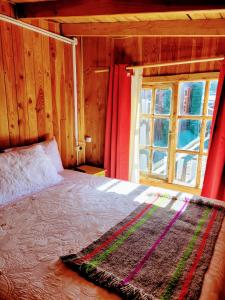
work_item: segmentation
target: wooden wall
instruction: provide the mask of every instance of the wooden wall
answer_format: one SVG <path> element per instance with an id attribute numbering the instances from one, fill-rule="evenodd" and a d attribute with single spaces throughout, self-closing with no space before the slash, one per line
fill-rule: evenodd
<path id="1" fill-rule="evenodd" d="M 84 81 L 84 107 L 85 129 L 85 134 L 92 137 L 92 143 L 86 143 L 86 149 L 85 153 L 86 157 L 86 162 L 91 164 L 102 165 L 104 157 L 103 158 L 104 150 L 103 146 L 104 144 L 105 120 L 106 109 L 106 105 L 108 90 L 109 73 L 103 73 L 95 74 L 94 71 L 96 67 L 109 66 L 113 61 L 113 40 L 109 38 L 103 38 L 91 39 L 85 38 L 83 41 Z"/>
<path id="2" fill-rule="evenodd" d="M 72 69 L 72 55 L 71 46 L 0 21 L 0 135 L 0 147 L 5 148 L 11 146 L 29 144 L 56 135 L 63 161 L 65 167 L 72 165 L 76 162 L 74 143 L 74 115 Z M 140 64 L 225 55 L 225 38 L 166 38 L 130 37 L 126 38 L 96 37 L 78 38 L 77 55 L 77 62 L 79 130 L 79 141 L 83 148 L 79 155 L 79 163 L 84 162 L 85 158 L 87 163 L 103 165 L 104 152 L 105 121 L 108 89 L 109 73 L 94 73 L 95 68 L 109 67 L 112 63 Z M 204 63 L 188 65 L 150 69 L 145 69 L 144 76 L 214 71 L 219 71 L 219 63 Z M 59 32 L 59 25 L 42 21 L 31 21 L 36 25 L 54 32 Z M 9 15 L 13 13 L 5 6 L 0 6 L 0 11 Z M 84 140 L 85 135 L 92 136 L 92 142 L 85 145 Z"/>
<path id="3" fill-rule="evenodd" d="M 6 0 L 0 0 L 0 14 L 6 15 L 11 17 L 15 17 L 13 5 Z"/>
<path id="4" fill-rule="evenodd" d="M 92 37 L 88 38 L 83 38 L 84 66 L 84 94 L 85 104 L 84 108 L 85 114 L 85 134 L 92 136 L 92 143 L 86 144 L 86 161 L 89 163 L 103 165 L 105 122 L 105 118 L 107 98 L 109 73 L 94 73 L 94 70 L 99 67 L 108 67 L 112 62 L 117 63 L 138 64 L 155 63 L 176 60 L 191 59 L 203 57 L 211 57 L 225 54 L 225 38 L 219 38 L 160 38 L 137 37 L 129 38 L 97 38 Z M 144 70 L 144 76 L 155 75 L 189 73 L 215 71 L 219 71 L 219 63 L 210 62 L 206 63 L 157 68 Z"/>
<path id="5" fill-rule="evenodd" d="M 22 28 L 1 21 L 0 24 L 0 148 L 6 148 L 12 146 L 29 144 L 49 138 L 54 135 L 57 139 L 64 166 L 67 167 L 75 163 L 74 132 L 73 78 L 72 59 L 72 45 L 66 44 Z M 41 24 L 33 23 L 33 25 L 39 25 L 43 28 L 57 32 L 59 26 L 41 21 Z"/>

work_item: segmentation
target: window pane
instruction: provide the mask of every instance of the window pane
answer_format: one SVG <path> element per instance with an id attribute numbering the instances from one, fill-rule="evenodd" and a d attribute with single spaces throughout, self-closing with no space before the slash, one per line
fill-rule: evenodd
<path id="1" fill-rule="evenodd" d="M 148 167 L 149 165 L 149 161 L 150 151 L 147 149 L 140 149 L 140 153 L 139 151 L 140 157 L 140 171 L 144 172 L 148 172 L 149 171 Z"/>
<path id="2" fill-rule="evenodd" d="M 145 118 L 144 118 L 140 120 L 140 144 L 143 145 L 149 145 L 150 143 L 150 120 Z"/>
<path id="3" fill-rule="evenodd" d="M 180 154 L 176 154 L 176 168 L 175 179 L 175 183 L 181 184 L 189 186 L 195 186 L 196 184 L 197 163 L 197 155 L 192 155 L 182 154 L 178 153 Z"/>
<path id="4" fill-rule="evenodd" d="M 180 114 L 183 115 L 200 115 L 202 114 L 202 110 L 204 98 L 205 86 L 205 82 L 201 81 L 203 82 L 189 82 L 181 83 L 179 87 L 179 92 L 180 98 L 179 96 Z"/>
<path id="5" fill-rule="evenodd" d="M 168 142 L 169 124 L 169 120 L 167 119 L 160 119 L 160 118 L 154 120 L 154 146 L 161 147 L 166 147 L 168 146 Z"/>
<path id="6" fill-rule="evenodd" d="M 170 114 L 171 99 L 171 95 L 172 93 L 171 89 L 156 89 L 156 93 L 155 108 L 155 114 Z"/>
<path id="7" fill-rule="evenodd" d="M 197 120 L 179 120 L 178 125 L 178 131 L 177 148 L 180 149 L 186 149 L 195 151 L 199 150 L 199 140 L 201 125 L 201 121 Z"/>
<path id="8" fill-rule="evenodd" d="M 213 115 L 213 111 L 215 103 L 216 93 L 218 84 L 218 80 L 213 80 L 211 81 L 210 82 L 209 98 L 208 103 L 208 115 Z"/>
<path id="9" fill-rule="evenodd" d="M 168 155 L 167 152 L 160 151 L 156 150 L 154 150 L 153 153 L 152 170 L 153 175 L 154 174 L 161 175 L 167 175 L 167 159 Z"/>
<path id="10" fill-rule="evenodd" d="M 140 113 L 146 114 L 150 114 L 150 110 L 152 99 L 152 89 L 142 89 L 141 93 L 140 106 Z"/>
<path id="11" fill-rule="evenodd" d="M 200 187 L 204 186 L 203 185 L 204 177 L 206 168 L 207 156 L 203 156 L 202 159 L 202 163 L 201 174 Z"/>
<path id="12" fill-rule="evenodd" d="M 208 151 L 209 141 L 210 137 L 210 133 L 211 123 L 212 123 L 211 121 L 207 121 L 206 124 L 205 136 L 204 143 L 204 151 Z"/>

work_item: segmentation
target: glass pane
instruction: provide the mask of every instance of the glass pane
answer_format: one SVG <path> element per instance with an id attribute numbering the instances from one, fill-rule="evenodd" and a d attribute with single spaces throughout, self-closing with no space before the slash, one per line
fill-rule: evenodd
<path id="1" fill-rule="evenodd" d="M 152 169 L 152 173 L 155 174 L 164 176 L 167 175 L 167 160 L 168 156 L 167 152 L 160 151 L 156 150 L 154 150 L 153 153 Z"/>
<path id="2" fill-rule="evenodd" d="M 140 149 L 139 156 L 140 154 L 140 171 L 144 172 L 148 172 L 150 170 L 148 169 L 149 163 L 150 151 L 147 149 Z"/>
<path id="3" fill-rule="evenodd" d="M 160 119 L 160 118 L 154 120 L 154 143 L 153 141 L 154 146 L 161 147 L 166 147 L 168 146 L 168 142 L 169 124 L 169 120 L 167 119 Z"/>
<path id="4" fill-rule="evenodd" d="M 149 145 L 150 143 L 150 120 L 145 118 L 144 118 L 140 120 L 140 144 L 143 145 Z"/>
<path id="5" fill-rule="evenodd" d="M 189 82 L 181 83 L 179 87 L 179 92 L 180 98 L 179 96 L 180 114 L 183 115 L 201 115 L 203 106 L 205 87 L 205 82 L 201 81 L 203 82 Z"/>
<path id="6" fill-rule="evenodd" d="M 206 124 L 205 136 L 204 143 L 204 151 L 208 151 L 209 141 L 210 137 L 210 133 L 211 123 L 212 123 L 211 121 L 207 121 Z"/>
<path id="7" fill-rule="evenodd" d="M 178 125 L 178 131 L 177 148 L 180 149 L 185 149 L 189 150 L 198 151 L 199 149 L 200 130 L 201 128 L 201 121 L 197 120 L 179 120 Z"/>
<path id="8" fill-rule="evenodd" d="M 196 184 L 197 163 L 197 155 L 190 155 L 177 153 L 176 156 L 176 166 L 175 183 L 181 184 L 189 186 L 195 186 Z"/>
<path id="9" fill-rule="evenodd" d="M 146 114 L 150 114 L 150 111 L 152 99 L 152 89 L 142 89 L 141 93 L 140 106 L 140 113 Z"/>
<path id="10" fill-rule="evenodd" d="M 172 92 L 171 89 L 156 89 L 156 93 L 155 108 L 155 114 L 170 114 L 171 96 Z"/>
<path id="11" fill-rule="evenodd" d="M 218 80 L 213 80 L 211 81 L 210 82 L 209 98 L 208 103 L 208 115 L 213 115 L 213 111 L 215 103 L 216 93 L 218 84 Z"/>
<path id="12" fill-rule="evenodd" d="M 207 156 L 203 156 L 202 159 L 202 163 L 201 174 L 200 187 L 204 186 L 203 185 L 204 177 L 206 168 Z"/>

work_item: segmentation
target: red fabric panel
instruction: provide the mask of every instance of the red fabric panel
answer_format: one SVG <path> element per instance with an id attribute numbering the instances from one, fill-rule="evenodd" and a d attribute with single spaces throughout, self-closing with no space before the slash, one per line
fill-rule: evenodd
<path id="1" fill-rule="evenodd" d="M 203 187 L 202 192 L 202 196 L 213 198 L 225 201 L 225 61 L 221 68 L 215 105 L 212 125 L 211 132 L 210 145 L 205 175 Z"/>
<path id="2" fill-rule="evenodd" d="M 116 65 L 110 68 L 110 76 L 108 100 L 107 104 L 106 127 L 105 142 L 104 163 L 104 167 L 106 170 L 106 176 L 119 179 L 128 180 L 129 166 L 129 154 L 130 132 L 131 99 L 131 78 L 130 74 L 126 70 L 126 65 Z"/>

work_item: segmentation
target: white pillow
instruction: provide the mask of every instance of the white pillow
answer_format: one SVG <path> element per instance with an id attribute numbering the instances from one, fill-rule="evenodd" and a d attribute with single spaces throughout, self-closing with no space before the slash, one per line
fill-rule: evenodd
<path id="1" fill-rule="evenodd" d="M 58 149 L 58 145 L 54 137 L 53 139 L 40 143 L 40 144 L 43 148 L 48 157 L 50 158 L 55 167 L 58 173 L 64 170 L 62 163 L 61 157 Z"/>
<path id="2" fill-rule="evenodd" d="M 18 150 L 19 151 L 13 151 L 6 153 L 0 154 L 0 204 L 4 204 L 18 197 L 22 196 L 39 191 L 45 188 L 58 183 L 63 179 L 57 172 L 51 161 L 45 153 L 43 149 L 40 145 L 36 145 L 31 148 Z"/>
<path id="3" fill-rule="evenodd" d="M 57 143 L 55 137 L 54 137 L 50 140 L 27 146 L 25 146 L 10 148 L 6 149 L 5 152 L 17 151 L 23 149 L 28 149 L 37 145 L 41 145 L 42 146 L 44 151 L 50 159 L 58 172 L 60 172 L 64 170 Z"/>

